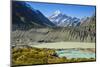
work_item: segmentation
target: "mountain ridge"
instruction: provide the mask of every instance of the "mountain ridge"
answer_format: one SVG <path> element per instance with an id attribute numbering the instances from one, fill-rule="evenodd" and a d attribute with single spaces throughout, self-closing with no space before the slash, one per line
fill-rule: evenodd
<path id="1" fill-rule="evenodd" d="M 27 4 L 24 2 L 13 1 L 12 6 L 13 4 L 12 11 L 12 17 L 13 15 L 12 20 L 12 25 L 13 23 L 12 28 L 13 30 L 20 29 L 21 30 L 25 29 L 25 30 L 36 27 L 38 28 L 39 27 L 49 27 L 56 26 L 47 18 L 38 10 L 32 8 Z"/>

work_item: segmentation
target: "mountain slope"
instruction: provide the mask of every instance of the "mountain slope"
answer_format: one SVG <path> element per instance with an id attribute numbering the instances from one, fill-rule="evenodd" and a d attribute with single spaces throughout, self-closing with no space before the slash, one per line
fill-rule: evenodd
<path id="1" fill-rule="evenodd" d="M 94 31 L 95 33 L 96 29 L 96 15 L 94 14 L 90 17 L 87 17 L 87 18 L 83 20 L 85 21 L 81 21 L 80 27 L 84 27 L 87 28 L 85 27 L 89 28 L 90 31 Z"/>
<path id="2" fill-rule="evenodd" d="M 38 10 L 31 8 L 27 3 L 23 2 L 13 1 L 12 4 L 13 5 L 12 8 L 12 29 L 14 30 L 18 29 L 22 30 L 26 30 L 34 27 L 36 28 L 37 27 L 49 27 L 56 26 L 50 21 L 48 20 L 50 19 L 48 19 Z"/>

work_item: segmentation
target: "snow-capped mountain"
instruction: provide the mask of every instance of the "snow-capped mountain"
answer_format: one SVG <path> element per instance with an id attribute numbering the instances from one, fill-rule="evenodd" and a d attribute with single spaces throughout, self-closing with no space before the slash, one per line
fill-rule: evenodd
<path id="1" fill-rule="evenodd" d="M 59 10 L 55 11 L 49 18 L 49 20 L 55 24 L 55 25 L 63 27 L 70 26 L 79 26 L 80 24 L 80 19 L 75 17 L 68 16 L 65 14 L 61 13 L 61 11 Z"/>

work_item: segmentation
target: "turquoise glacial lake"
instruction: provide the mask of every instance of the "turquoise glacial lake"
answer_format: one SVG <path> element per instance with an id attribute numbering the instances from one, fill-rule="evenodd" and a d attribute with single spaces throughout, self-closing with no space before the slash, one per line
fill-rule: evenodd
<path id="1" fill-rule="evenodd" d="M 72 58 L 95 58 L 95 53 L 89 52 L 85 52 L 78 50 L 74 50 L 71 49 L 67 50 L 57 50 L 56 52 L 59 57 L 63 57 Z"/>

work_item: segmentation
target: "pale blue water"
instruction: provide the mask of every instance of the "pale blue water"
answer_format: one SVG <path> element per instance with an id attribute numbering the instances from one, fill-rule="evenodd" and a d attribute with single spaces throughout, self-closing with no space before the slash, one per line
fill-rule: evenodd
<path id="1" fill-rule="evenodd" d="M 72 58 L 95 58 L 95 53 L 85 52 L 78 50 L 72 50 L 68 49 L 70 50 L 66 50 L 56 51 L 56 52 L 59 57 L 63 57 Z"/>

